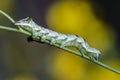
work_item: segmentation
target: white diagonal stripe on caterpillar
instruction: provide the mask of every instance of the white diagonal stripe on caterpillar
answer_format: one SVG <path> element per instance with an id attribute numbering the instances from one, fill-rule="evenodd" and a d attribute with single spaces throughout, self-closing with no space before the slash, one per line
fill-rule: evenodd
<path id="1" fill-rule="evenodd" d="M 20 20 L 15 23 L 15 25 L 19 26 L 24 30 L 30 32 L 32 37 L 34 38 L 36 37 L 40 37 L 37 39 L 39 39 L 44 42 L 44 40 L 46 40 L 50 41 L 51 46 L 53 44 L 59 44 L 60 47 L 72 46 L 77 48 L 81 53 L 83 55 L 85 55 L 91 58 L 93 58 L 97 60 L 98 60 L 99 57 L 101 53 L 100 51 L 94 48 L 90 47 L 86 41 L 81 37 L 75 35 L 65 34 L 59 33 L 52 30 L 50 30 L 41 26 L 37 25 L 31 18 L 27 17 L 27 18 Z"/>

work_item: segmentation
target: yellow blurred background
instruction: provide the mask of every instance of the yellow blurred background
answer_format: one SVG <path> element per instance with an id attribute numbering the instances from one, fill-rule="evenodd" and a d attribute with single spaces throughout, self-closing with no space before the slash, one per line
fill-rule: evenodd
<path id="1" fill-rule="evenodd" d="M 49 46 L 50 45 L 35 43 L 36 42 L 29 43 L 25 40 L 27 36 L 22 35 L 22 34 L 0 30 L 0 38 L 1 36 L 0 43 L 0 67 L 0 79 L 3 80 L 119 80 L 119 75 L 105 69 L 82 58 L 56 48 Z M 100 15 L 104 16 L 104 12 L 103 14 L 101 14 L 103 10 L 102 6 L 95 6 L 100 4 L 93 1 L 87 0 L 63 0 L 49 1 L 39 0 L 41 1 L 33 0 L 35 1 L 29 0 L 25 0 L 27 1 L 21 0 L 22 1 L 16 0 L 0 0 L 1 1 L 0 5 L 0 9 L 8 13 L 16 20 L 18 20 L 24 18 L 28 16 L 32 17 L 36 22 L 42 26 L 47 27 L 58 32 L 64 33 L 67 34 L 75 34 L 80 36 L 84 38 L 90 45 L 90 46 L 94 47 L 98 49 L 102 52 L 101 58 L 99 60 L 114 67 L 118 69 L 120 69 L 119 60 L 116 42 L 118 38 L 114 29 L 115 27 L 103 19 L 104 18 L 97 16 Z M 15 26 L 7 21 L 8 20 L 3 21 L 4 19 L 5 18 L 0 16 L 0 25 L 2 24 L 15 27 Z M 101 11 L 100 13 L 96 12 L 94 11 Z"/>

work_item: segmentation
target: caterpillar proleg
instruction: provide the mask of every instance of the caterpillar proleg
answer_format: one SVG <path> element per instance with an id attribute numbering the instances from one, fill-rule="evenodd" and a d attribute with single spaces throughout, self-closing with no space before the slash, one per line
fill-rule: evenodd
<path id="1" fill-rule="evenodd" d="M 59 33 L 48 29 L 38 25 L 30 18 L 28 16 L 27 18 L 20 20 L 15 23 L 15 25 L 19 26 L 24 30 L 30 33 L 31 33 L 32 38 L 35 39 L 37 36 L 37 41 L 41 41 L 44 42 L 44 40 L 48 40 L 51 45 L 55 44 L 59 44 L 60 47 L 64 47 L 71 46 L 75 47 L 79 50 L 82 55 L 85 55 L 93 59 L 98 60 L 99 57 L 101 53 L 100 51 L 94 48 L 90 47 L 86 41 L 81 37 L 75 35 L 65 34 Z"/>

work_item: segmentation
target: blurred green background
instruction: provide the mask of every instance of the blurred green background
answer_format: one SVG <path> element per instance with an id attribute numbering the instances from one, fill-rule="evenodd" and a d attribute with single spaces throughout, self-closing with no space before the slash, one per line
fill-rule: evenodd
<path id="1" fill-rule="evenodd" d="M 120 41 L 119 43 L 120 38 L 119 33 L 120 33 L 119 26 L 119 21 L 120 17 L 119 13 L 120 5 L 119 6 L 120 2 L 119 0 L 0 0 L 0 9 L 4 11 L 10 15 L 13 19 L 18 20 L 28 17 L 28 16 L 32 18 L 38 24 L 47 28 L 63 33 L 71 34 L 75 34 L 84 37 L 86 41 L 90 44 L 90 46 L 94 47 L 100 50 L 102 53 L 100 60 L 101 61 L 114 67 L 118 69 L 120 69 L 119 59 L 120 55 L 119 53 Z M 3 30 L 0 30 L 0 80 L 119 80 L 120 76 L 97 65 L 89 62 L 79 57 L 66 52 L 56 48 L 49 45 L 32 42 L 28 43 L 26 38 L 29 37 L 22 34 Z M 9 21 L 4 17 L 0 14 L 0 25 L 4 25 L 13 27 L 17 27 Z"/>

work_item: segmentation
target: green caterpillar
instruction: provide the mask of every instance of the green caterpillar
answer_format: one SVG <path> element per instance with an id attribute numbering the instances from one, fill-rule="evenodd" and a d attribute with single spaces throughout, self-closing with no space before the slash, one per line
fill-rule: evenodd
<path id="1" fill-rule="evenodd" d="M 28 16 L 27 18 L 20 20 L 15 23 L 15 25 L 19 26 L 24 30 L 30 33 L 31 33 L 32 38 L 35 39 L 37 40 L 35 41 L 40 41 L 45 42 L 43 41 L 48 40 L 51 45 L 55 44 L 59 44 L 60 47 L 72 46 L 78 49 L 82 55 L 85 55 L 93 59 L 98 60 L 99 57 L 101 53 L 100 51 L 94 48 L 90 47 L 86 41 L 81 37 L 75 36 L 77 35 L 64 34 L 53 31 L 38 25 L 30 18 Z"/>

